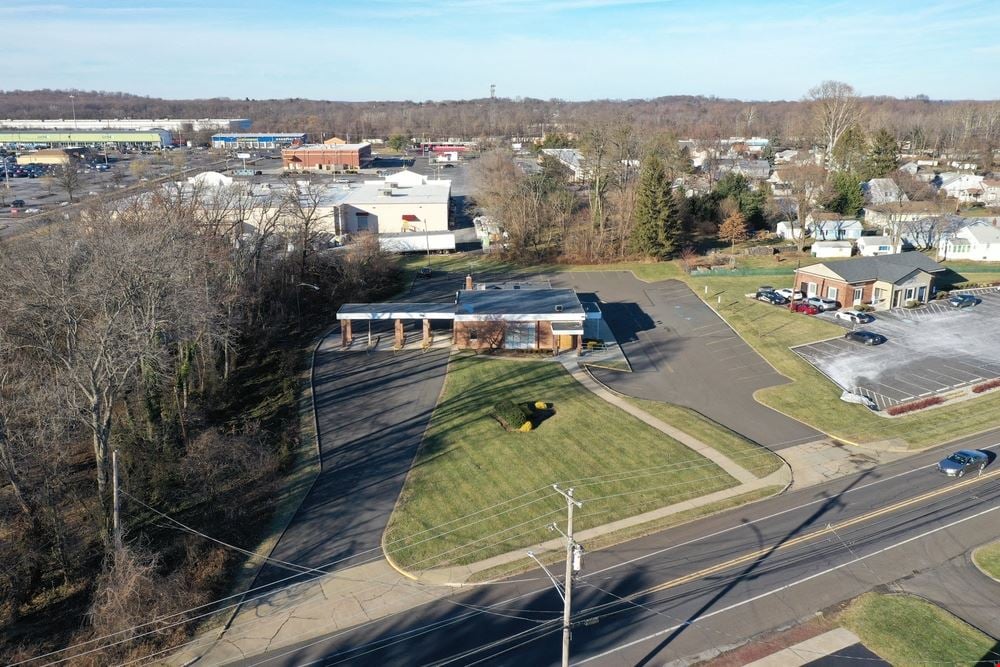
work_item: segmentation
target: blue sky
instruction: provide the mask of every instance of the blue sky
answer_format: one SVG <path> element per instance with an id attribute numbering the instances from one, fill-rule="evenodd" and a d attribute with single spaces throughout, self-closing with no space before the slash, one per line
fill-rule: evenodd
<path id="1" fill-rule="evenodd" d="M 485 97 L 494 82 L 499 96 L 574 99 L 652 97 L 683 93 L 752 99 L 797 99 L 822 79 L 849 81 L 861 94 L 986 99 L 1000 99 L 1000 0 L 543 0 L 3 0 L 0 8 L 6 51 L 0 75 L 0 89 L 69 88 L 121 91 L 172 98 L 225 96 L 236 98 L 301 97 L 342 100 L 405 99 L 419 100 Z"/>

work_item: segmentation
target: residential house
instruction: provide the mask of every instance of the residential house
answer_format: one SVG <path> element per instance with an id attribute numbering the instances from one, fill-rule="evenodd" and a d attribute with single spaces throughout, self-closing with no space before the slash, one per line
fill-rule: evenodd
<path id="1" fill-rule="evenodd" d="M 972 203 L 982 201 L 984 194 L 983 182 L 985 177 L 973 174 L 953 172 L 941 173 L 939 189 L 962 203 Z"/>
<path id="2" fill-rule="evenodd" d="M 988 207 L 1000 207 L 1000 180 L 994 179 L 984 179 L 981 184 L 983 191 L 982 202 Z"/>
<path id="3" fill-rule="evenodd" d="M 818 258 L 848 258 L 852 256 L 854 247 L 851 241 L 815 241 L 811 247 L 811 254 Z"/>
<path id="4" fill-rule="evenodd" d="M 715 174 L 716 178 L 721 178 L 721 176 L 728 172 L 740 173 L 748 179 L 752 181 L 762 181 L 769 178 L 771 171 L 771 165 L 767 160 L 755 159 L 732 159 L 724 158 L 715 161 Z"/>
<path id="5" fill-rule="evenodd" d="M 910 161 L 900 166 L 898 170 L 909 174 L 912 176 L 916 176 L 918 172 L 920 167 L 916 161 Z"/>
<path id="6" fill-rule="evenodd" d="M 901 251 L 900 244 L 894 244 L 891 237 L 883 235 L 875 236 L 863 236 L 856 240 L 856 245 L 861 256 L 874 256 L 890 254 L 895 254 Z"/>
<path id="7" fill-rule="evenodd" d="M 865 193 L 866 201 L 873 205 L 878 205 L 896 203 L 902 201 L 908 201 L 908 197 L 896 183 L 890 178 L 876 178 L 868 181 L 863 187 Z"/>
<path id="8" fill-rule="evenodd" d="M 918 251 L 868 257 L 858 257 L 839 261 L 823 262 L 796 269 L 794 285 L 808 296 L 819 296 L 835 300 L 845 305 L 868 304 L 879 310 L 900 307 L 911 301 L 926 302 L 932 298 L 935 291 L 935 278 L 945 271 L 944 267 Z"/>
<path id="9" fill-rule="evenodd" d="M 776 152 L 774 155 L 774 160 L 775 164 L 783 164 L 790 163 L 798 157 L 799 153 L 798 149 L 786 149 Z"/>
<path id="10" fill-rule="evenodd" d="M 940 215 L 950 208 L 953 212 L 955 202 L 925 201 L 905 201 L 898 203 L 866 206 L 863 210 L 865 223 L 870 227 L 878 229 L 883 233 L 891 235 L 896 226 L 902 224 L 914 221 L 927 217 Z"/>
<path id="11" fill-rule="evenodd" d="M 553 149 L 541 149 L 541 154 L 554 158 L 564 166 L 571 172 L 573 181 L 582 182 L 588 179 L 588 171 L 585 165 L 585 160 L 581 151 L 577 149 L 567 148 L 557 148 Z"/>
<path id="12" fill-rule="evenodd" d="M 806 231 L 813 239 L 821 241 L 840 240 L 851 240 L 859 238 L 864 230 L 861 222 L 857 219 L 845 218 L 839 214 L 826 211 L 813 211 L 806 218 Z"/>
<path id="13" fill-rule="evenodd" d="M 1000 229 L 985 221 L 976 220 L 962 227 L 955 232 L 940 239 L 938 247 L 939 257 L 944 260 L 955 260 L 986 261 L 993 262 L 1000 261 Z"/>

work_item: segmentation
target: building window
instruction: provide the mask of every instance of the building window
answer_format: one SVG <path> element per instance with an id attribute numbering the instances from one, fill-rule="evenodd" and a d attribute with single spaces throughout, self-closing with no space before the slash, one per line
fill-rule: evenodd
<path id="1" fill-rule="evenodd" d="M 805 292 L 806 296 L 815 296 L 817 293 L 817 284 L 812 282 L 804 282 L 802 291 Z"/>
<path id="2" fill-rule="evenodd" d="M 856 304 L 861 303 L 863 299 L 863 288 L 854 288 L 853 295 L 853 303 Z"/>
<path id="3" fill-rule="evenodd" d="M 827 298 L 833 300 L 837 300 L 838 294 L 838 289 L 834 287 L 827 287 Z"/>
<path id="4" fill-rule="evenodd" d="M 907 288 L 906 287 L 904 296 L 905 300 L 911 300 L 913 297 L 914 292 L 913 288 Z"/>
<path id="5" fill-rule="evenodd" d="M 471 342 L 478 341 L 478 330 L 474 328 L 468 328 L 468 340 Z"/>

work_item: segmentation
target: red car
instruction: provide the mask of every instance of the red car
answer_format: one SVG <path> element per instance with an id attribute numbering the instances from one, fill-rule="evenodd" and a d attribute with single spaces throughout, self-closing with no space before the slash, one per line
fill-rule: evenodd
<path id="1" fill-rule="evenodd" d="M 792 307 L 792 311 L 797 312 L 804 313 L 808 315 L 816 315 L 820 310 L 814 306 L 809 304 L 804 301 L 798 301 Z"/>

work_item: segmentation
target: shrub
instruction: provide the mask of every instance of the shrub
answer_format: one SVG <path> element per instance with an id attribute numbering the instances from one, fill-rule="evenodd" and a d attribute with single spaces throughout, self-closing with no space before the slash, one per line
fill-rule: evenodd
<path id="1" fill-rule="evenodd" d="M 503 400 L 495 405 L 493 409 L 493 414 L 507 429 L 512 430 L 516 429 L 529 420 L 530 415 L 524 407 L 509 400 Z"/>
<path id="2" fill-rule="evenodd" d="M 525 421 L 518 430 L 521 432 L 530 432 L 532 429 L 532 422 L 530 421 Z"/>
<path id="3" fill-rule="evenodd" d="M 861 303 L 853 308 L 859 312 L 869 312 L 874 310 L 874 307 L 868 304 Z"/>
<path id="4" fill-rule="evenodd" d="M 939 396 L 932 396 L 926 398 L 889 407 L 886 412 L 890 415 L 896 416 L 940 404 L 945 402 L 945 399 Z"/>
<path id="5" fill-rule="evenodd" d="M 1000 387 L 1000 378 L 995 378 L 995 379 L 984 382 L 974 386 L 972 389 L 972 393 L 981 393 L 995 388 Z"/>
<path id="6" fill-rule="evenodd" d="M 947 290 L 940 290 L 935 294 L 935 299 L 940 300 L 946 299 L 950 296 L 950 292 Z"/>
<path id="7" fill-rule="evenodd" d="M 536 401 L 534 404 L 534 408 L 537 410 L 543 410 L 548 409 L 548 405 L 546 402 L 542 401 Z"/>
<path id="8" fill-rule="evenodd" d="M 910 299 L 905 302 L 905 307 L 909 309 L 915 308 L 922 304 L 921 302 L 915 299 Z"/>

